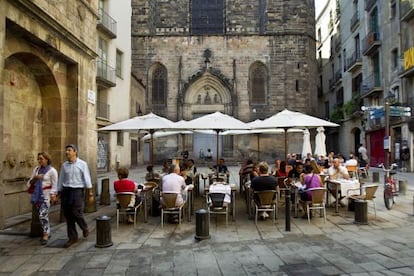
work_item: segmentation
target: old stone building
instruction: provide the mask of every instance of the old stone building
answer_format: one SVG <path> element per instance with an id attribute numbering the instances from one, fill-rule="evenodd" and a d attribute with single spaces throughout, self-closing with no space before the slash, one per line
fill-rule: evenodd
<path id="1" fill-rule="evenodd" d="M 167 1 L 161 0 L 132 0 L 132 71 L 142 81 L 146 88 L 146 112 L 150 111 L 167 117 L 172 120 L 191 119 L 216 111 L 232 115 L 246 122 L 267 117 L 286 108 L 314 115 L 317 108 L 315 48 L 314 0 L 261 0 L 257 1 L 235 0 L 219 0 L 215 1 L 195 0 L 190 1 L 182 0 Z M 219 155 L 230 157 L 250 156 L 256 144 L 251 137 L 224 137 L 221 142 Z M 215 149 L 215 140 L 200 134 L 183 138 L 194 158 L 199 158 L 207 148 Z M 261 139 L 261 149 L 263 158 L 269 160 L 282 157 L 283 149 L 282 140 L 270 135 L 264 135 Z M 165 138 L 155 154 L 155 159 L 161 159 L 178 149 L 177 143 L 170 143 L 171 138 Z M 293 136 L 288 151 L 301 152 L 301 138 L 297 141 Z"/>
<path id="2" fill-rule="evenodd" d="M 27 179 L 36 165 L 37 152 L 48 151 L 53 158 L 53 165 L 59 169 L 64 157 L 64 148 L 67 143 L 75 143 L 79 145 L 80 157 L 88 162 L 92 168 L 96 163 L 96 137 L 95 104 L 88 102 L 88 94 L 96 90 L 96 27 L 98 18 L 96 1 L 86 0 L 73 0 L 69 1 L 55 0 L 11 0 L 9 1 L 0 1 L 0 72 L 1 79 L 0 92 L 0 137 L 1 141 L 0 152 L 0 229 L 4 226 L 5 218 L 25 213 L 31 210 L 26 184 Z M 96 178 L 96 170 L 92 169 L 93 178 Z"/>

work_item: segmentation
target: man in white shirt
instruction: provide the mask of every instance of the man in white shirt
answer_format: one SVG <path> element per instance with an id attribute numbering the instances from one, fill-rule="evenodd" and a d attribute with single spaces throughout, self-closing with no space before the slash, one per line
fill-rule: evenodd
<path id="1" fill-rule="evenodd" d="M 176 166 L 171 169 L 170 168 L 170 173 L 164 176 L 162 180 L 162 189 L 163 193 L 175 193 L 177 194 L 176 205 L 178 207 L 183 204 L 186 200 L 187 196 L 187 191 L 185 182 L 184 178 L 180 175 L 180 168 L 177 164 Z"/>
<path id="2" fill-rule="evenodd" d="M 341 166 L 340 161 L 338 158 L 334 158 L 333 161 L 332 166 L 330 166 L 328 170 L 329 180 L 333 180 L 348 179 L 350 178 L 349 174 L 346 168 L 347 167 Z M 328 186 L 328 188 L 332 195 L 336 198 L 337 195 L 337 185 L 333 184 L 333 183 Z M 341 206 L 345 206 L 346 205 L 340 201 L 346 196 L 342 196 L 341 191 L 339 189 L 338 193 L 339 197 L 338 202 Z M 340 185 L 338 188 L 340 189 Z"/>

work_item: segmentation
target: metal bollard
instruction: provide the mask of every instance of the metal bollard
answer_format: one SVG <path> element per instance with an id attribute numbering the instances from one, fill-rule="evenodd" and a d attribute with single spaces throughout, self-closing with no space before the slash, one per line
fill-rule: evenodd
<path id="1" fill-rule="evenodd" d="M 207 210 L 203 209 L 200 209 L 195 212 L 196 216 L 196 232 L 195 239 L 198 240 L 208 239 L 210 238 L 209 231 L 209 217 L 208 219 L 209 214 Z"/>
<path id="2" fill-rule="evenodd" d="M 367 209 L 368 204 L 367 201 L 363 200 L 356 200 L 354 201 L 355 207 L 355 219 L 354 223 L 357 224 L 368 224 L 368 207 Z"/>
<path id="3" fill-rule="evenodd" d="M 379 172 L 373 172 L 372 175 L 372 182 L 377 183 L 379 183 Z"/>
<path id="4" fill-rule="evenodd" d="M 100 205 L 110 205 L 110 199 L 109 182 L 109 178 L 104 178 L 106 179 L 102 179 L 101 184 L 101 190 L 100 201 Z"/>
<path id="5" fill-rule="evenodd" d="M 96 218 L 96 242 L 95 247 L 101 248 L 108 247 L 113 245 L 111 237 L 111 217 L 107 216 L 103 215 L 105 216 L 100 216 Z"/>
<path id="6" fill-rule="evenodd" d="M 399 180 L 398 183 L 398 189 L 399 193 L 403 194 L 401 195 L 406 195 L 408 185 L 408 181 L 406 180 Z"/>
<path id="7" fill-rule="evenodd" d="M 290 217 L 291 201 L 291 193 L 290 188 L 289 188 L 285 190 L 285 231 L 290 231 L 291 229 L 290 225 L 290 221 L 291 215 Z"/>

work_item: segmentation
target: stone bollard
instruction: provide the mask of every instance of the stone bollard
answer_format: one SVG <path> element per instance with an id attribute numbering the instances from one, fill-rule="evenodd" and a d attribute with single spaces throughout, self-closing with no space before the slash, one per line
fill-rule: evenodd
<path id="1" fill-rule="evenodd" d="M 208 239 L 210 238 L 209 231 L 209 220 L 208 215 L 209 217 L 208 211 L 204 209 L 200 209 L 196 211 L 196 232 L 195 239 L 198 240 Z"/>
<path id="2" fill-rule="evenodd" d="M 113 245 L 111 237 L 111 217 L 103 215 L 96 218 L 96 242 L 95 247 L 102 248 L 108 247 Z"/>

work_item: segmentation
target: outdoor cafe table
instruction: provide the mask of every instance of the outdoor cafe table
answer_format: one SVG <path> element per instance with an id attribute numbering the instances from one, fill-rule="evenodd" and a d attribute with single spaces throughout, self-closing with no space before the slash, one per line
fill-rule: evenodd
<path id="1" fill-rule="evenodd" d="M 358 180 L 354 180 L 350 179 L 349 180 L 345 179 L 340 179 L 336 180 L 330 179 L 326 179 L 327 187 L 334 184 L 336 192 L 334 196 L 335 200 L 335 212 L 338 213 L 339 211 L 339 202 L 340 200 L 339 195 L 339 191 L 340 189 L 342 196 L 346 196 L 348 192 L 348 190 L 352 189 L 356 189 L 360 188 L 360 184 Z"/>
<path id="2" fill-rule="evenodd" d="M 236 202 L 235 198 L 237 189 L 235 184 L 229 184 L 231 189 L 231 193 L 232 209 L 232 215 L 233 221 L 235 221 L 236 213 Z M 209 192 L 209 186 L 205 186 L 204 188 L 205 194 Z"/>

